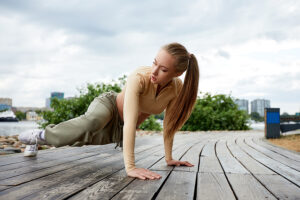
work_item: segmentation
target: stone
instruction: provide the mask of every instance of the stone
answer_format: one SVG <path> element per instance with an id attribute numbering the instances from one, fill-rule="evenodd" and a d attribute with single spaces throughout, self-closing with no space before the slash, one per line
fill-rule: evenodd
<path id="1" fill-rule="evenodd" d="M 22 151 L 18 148 L 9 147 L 5 147 L 3 150 L 3 151 L 16 153 L 20 153 Z"/>

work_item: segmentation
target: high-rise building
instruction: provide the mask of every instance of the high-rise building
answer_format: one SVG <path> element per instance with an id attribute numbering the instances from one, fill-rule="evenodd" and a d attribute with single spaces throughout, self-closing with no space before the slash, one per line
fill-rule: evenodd
<path id="1" fill-rule="evenodd" d="M 12 99 L 10 98 L 0 98 L 0 111 L 3 110 L 10 110 L 12 107 Z"/>
<path id="2" fill-rule="evenodd" d="M 235 102 L 238 106 L 239 110 L 245 110 L 247 114 L 249 113 L 248 104 L 249 106 L 248 101 L 249 100 L 243 99 L 236 99 Z"/>
<path id="3" fill-rule="evenodd" d="M 47 98 L 46 101 L 46 107 L 49 108 L 50 108 L 51 103 L 51 99 L 56 98 L 60 99 L 64 99 L 64 93 L 62 92 L 51 92 L 51 94 L 50 98 Z"/>
<path id="4" fill-rule="evenodd" d="M 264 108 L 270 108 L 270 100 L 260 99 L 254 99 L 256 100 L 251 101 L 251 113 L 256 112 L 261 116 L 263 117 L 264 115 Z"/>

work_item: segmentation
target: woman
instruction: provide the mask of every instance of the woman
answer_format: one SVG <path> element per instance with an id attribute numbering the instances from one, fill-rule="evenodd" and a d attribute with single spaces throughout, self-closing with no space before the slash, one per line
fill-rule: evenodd
<path id="1" fill-rule="evenodd" d="M 119 146 L 123 146 L 124 163 L 127 175 L 141 179 L 157 179 L 162 177 L 158 174 L 146 169 L 135 167 L 134 149 L 136 128 L 148 117 L 152 114 L 159 114 L 165 110 L 164 128 L 163 132 L 165 152 L 165 158 L 167 165 L 177 165 L 194 166 L 186 161 L 173 160 L 172 153 L 173 139 L 176 131 L 180 129 L 191 113 L 197 97 L 199 76 L 199 71 L 196 57 L 188 52 L 184 46 L 178 43 L 170 43 L 162 47 L 155 58 L 152 67 L 139 67 L 134 72 L 129 75 L 127 82 L 121 93 L 109 92 L 101 95 L 95 98 L 84 115 L 61 123 L 56 125 L 52 124 L 48 125 L 44 131 L 33 131 L 20 134 L 19 140 L 27 145 L 24 154 L 26 156 L 35 156 L 37 152 L 36 144 L 50 144 L 57 147 L 66 145 L 79 146 L 86 144 L 105 144 L 117 142 Z M 184 73 L 186 70 L 184 85 L 178 77 Z"/>

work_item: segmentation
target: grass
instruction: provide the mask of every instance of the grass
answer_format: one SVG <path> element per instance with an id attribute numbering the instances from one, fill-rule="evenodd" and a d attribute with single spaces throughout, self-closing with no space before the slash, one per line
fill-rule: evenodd
<path id="1" fill-rule="evenodd" d="M 300 133 L 297 133 L 297 134 L 282 136 L 279 137 L 281 138 L 272 139 L 268 139 L 268 141 L 275 145 L 277 145 L 284 148 L 295 151 L 300 152 Z"/>

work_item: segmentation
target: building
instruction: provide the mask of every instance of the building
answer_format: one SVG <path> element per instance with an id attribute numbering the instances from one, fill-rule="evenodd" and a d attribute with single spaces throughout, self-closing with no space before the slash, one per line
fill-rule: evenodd
<path id="1" fill-rule="evenodd" d="M 31 111 L 44 111 L 49 110 L 48 108 L 44 107 L 12 107 L 12 109 L 14 112 L 19 111 L 25 113 Z"/>
<path id="2" fill-rule="evenodd" d="M 47 98 L 46 101 L 46 107 L 49 108 L 51 107 L 51 99 L 56 98 L 60 99 L 64 99 L 64 93 L 60 92 L 51 92 L 51 94 L 50 98 Z"/>
<path id="3" fill-rule="evenodd" d="M 269 108 L 271 107 L 270 104 L 270 100 L 260 99 L 256 99 L 252 101 L 251 102 L 251 113 L 256 112 L 262 117 L 264 117 L 264 110 L 265 108 Z"/>
<path id="4" fill-rule="evenodd" d="M 11 110 L 12 106 L 12 99 L 10 98 L 0 98 L 0 111 L 5 110 Z"/>
<path id="5" fill-rule="evenodd" d="M 31 121 L 37 121 L 42 120 L 42 116 L 40 116 L 34 111 L 29 111 L 27 112 L 26 113 L 26 120 Z"/>
<path id="6" fill-rule="evenodd" d="M 239 110 L 245 110 L 247 114 L 249 113 L 248 104 L 249 106 L 248 101 L 249 100 L 241 99 L 236 99 L 235 102 L 238 106 Z"/>

